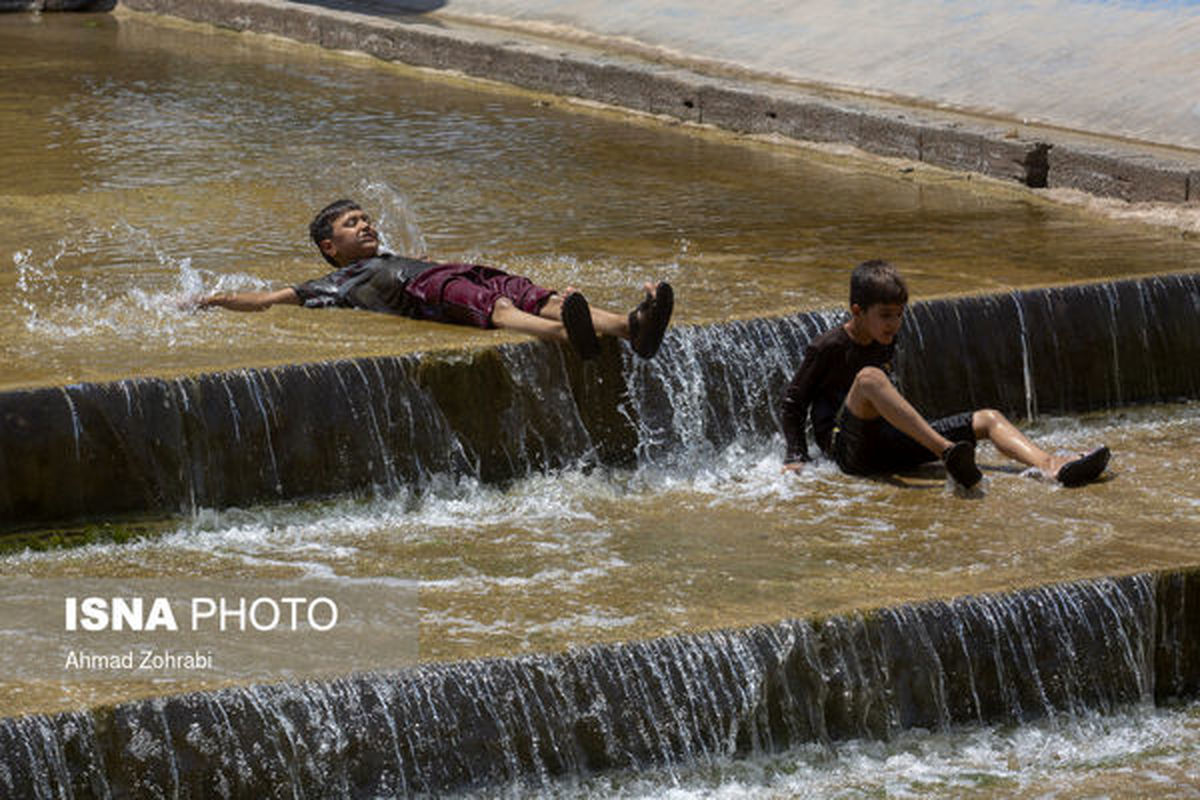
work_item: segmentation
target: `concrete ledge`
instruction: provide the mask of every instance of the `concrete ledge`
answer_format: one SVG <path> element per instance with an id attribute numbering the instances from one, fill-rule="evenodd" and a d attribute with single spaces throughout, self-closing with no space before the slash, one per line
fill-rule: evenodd
<path id="1" fill-rule="evenodd" d="M 1189 178 L 1197 173 L 1185 163 L 1173 163 L 1140 155 L 1117 152 L 1092 152 L 1081 149 L 1055 147 L 1049 154 L 1049 186 L 1078 189 L 1092 194 L 1115 197 L 1131 202 L 1144 201 L 1166 201 L 1180 203 L 1199 198 L 1189 196 Z"/>
<path id="2" fill-rule="evenodd" d="M 842 319 L 842 311 L 809 311 L 783 317 L 672 327 L 655 361 L 636 361 L 625 344 L 606 338 L 600 358 L 585 365 L 561 347 L 533 341 L 470 352 L 365 358 L 180 377 L 0 392 L 0 535 L 64 522 L 178 513 L 376 490 L 391 493 L 421 488 L 435 475 L 469 476 L 491 484 L 578 463 L 633 464 L 645 453 L 686 452 L 686 432 L 673 428 L 675 414 L 703 421 L 704 436 L 714 447 L 778 431 L 777 411 L 807 343 Z M 984 406 L 1020 416 L 1085 411 L 1200 396 L 1200 273 L 1185 274 L 918 302 L 912 305 L 896 363 L 897 379 L 916 407 L 930 418 Z M 331 417 L 325 410 L 332 399 L 343 413 Z"/>
<path id="3" fill-rule="evenodd" d="M 876 155 L 917 160 L 948 169 L 973 172 L 1034 187 L 1068 187 L 1128 201 L 1200 202 L 1200 152 L 1169 150 L 947 112 L 889 103 L 864 96 L 838 94 L 748 77 L 733 78 L 592 49 L 489 29 L 445 25 L 435 18 L 413 22 L 274 0 L 121 0 L 124 7 L 139 11 L 164 14 L 235 30 L 272 34 L 333 49 L 359 51 L 387 60 L 506 82 L 525 89 L 569 96 L 742 133 L 775 134 L 803 141 L 846 143 Z"/>

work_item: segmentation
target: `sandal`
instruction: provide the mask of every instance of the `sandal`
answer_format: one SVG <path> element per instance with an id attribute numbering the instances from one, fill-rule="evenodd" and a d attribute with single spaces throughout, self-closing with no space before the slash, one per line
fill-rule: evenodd
<path id="1" fill-rule="evenodd" d="M 1108 446 L 1101 446 L 1063 465 L 1056 474 L 1056 479 L 1065 487 L 1078 487 L 1094 481 L 1103 473 L 1109 461 L 1111 454 Z"/>
<path id="2" fill-rule="evenodd" d="M 646 297 L 629 315 L 628 320 L 631 346 L 636 354 L 643 358 L 652 358 L 660 348 L 673 310 L 673 290 L 668 282 L 659 282 L 654 295 L 647 293 Z"/>
<path id="3" fill-rule="evenodd" d="M 942 460 L 949 475 L 959 484 L 966 489 L 970 489 L 980 482 L 982 474 L 975 462 L 975 448 L 974 443 L 967 441 L 959 441 L 948 447 L 942 454 Z"/>
<path id="4" fill-rule="evenodd" d="M 574 292 L 564 298 L 561 308 L 561 318 L 571 344 L 581 358 L 587 360 L 597 357 L 600 351 L 600 344 L 595 330 L 588 303 L 582 293 Z"/>

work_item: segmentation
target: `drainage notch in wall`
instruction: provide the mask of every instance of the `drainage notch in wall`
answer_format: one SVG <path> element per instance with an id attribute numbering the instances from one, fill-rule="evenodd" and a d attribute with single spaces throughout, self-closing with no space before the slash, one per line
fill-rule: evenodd
<path id="1" fill-rule="evenodd" d="M 1048 184 L 1049 163 L 1048 154 L 1053 145 L 1039 142 L 1027 153 L 1023 164 L 1025 171 L 1025 184 L 1032 188 L 1046 188 Z"/>

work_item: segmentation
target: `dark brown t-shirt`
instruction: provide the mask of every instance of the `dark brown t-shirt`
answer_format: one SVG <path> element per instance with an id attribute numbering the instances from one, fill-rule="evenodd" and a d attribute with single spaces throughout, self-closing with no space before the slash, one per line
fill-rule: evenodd
<path id="1" fill-rule="evenodd" d="M 416 317 L 416 309 L 420 304 L 405 291 L 407 284 L 417 276 L 443 265 L 390 254 L 385 254 L 353 263 L 319 278 L 294 286 L 303 306 L 311 308 L 331 307 L 349 307 Z"/>
<path id="2" fill-rule="evenodd" d="M 887 345 L 876 342 L 863 346 L 854 341 L 840 324 L 818 337 L 807 346 L 803 362 L 788 388 L 782 406 L 782 422 L 787 444 L 786 462 L 809 461 L 805 424 L 811 410 L 814 438 L 823 451 L 828 451 L 835 418 L 858 372 L 867 365 L 877 367 L 890 375 L 895 351 L 895 343 Z"/>

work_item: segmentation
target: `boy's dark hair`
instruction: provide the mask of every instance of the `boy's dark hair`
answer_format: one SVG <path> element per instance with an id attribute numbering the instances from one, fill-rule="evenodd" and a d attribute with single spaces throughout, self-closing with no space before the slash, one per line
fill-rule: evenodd
<path id="1" fill-rule="evenodd" d="M 850 305 L 857 305 L 864 311 L 874 304 L 889 304 L 906 305 L 908 298 L 908 290 L 905 282 L 896 269 L 887 261 L 876 259 L 866 261 L 858 265 L 852 272 L 850 283 Z"/>
<path id="2" fill-rule="evenodd" d="M 358 211 L 362 208 L 354 201 L 347 199 L 339 199 L 319 211 L 310 224 L 309 231 L 313 242 L 320 250 L 320 241 L 332 238 L 332 230 L 334 221 L 343 214 L 349 211 Z M 322 257 L 334 267 L 340 266 L 328 255 L 321 250 Z"/>

